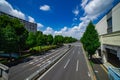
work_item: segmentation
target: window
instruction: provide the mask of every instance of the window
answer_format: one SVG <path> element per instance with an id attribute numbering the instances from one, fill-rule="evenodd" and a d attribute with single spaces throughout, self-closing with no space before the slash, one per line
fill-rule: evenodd
<path id="1" fill-rule="evenodd" d="M 108 27 L 107 30 L 108 33 L 112 33 L 112 17 L 108 19 L 107 22 Z"/>

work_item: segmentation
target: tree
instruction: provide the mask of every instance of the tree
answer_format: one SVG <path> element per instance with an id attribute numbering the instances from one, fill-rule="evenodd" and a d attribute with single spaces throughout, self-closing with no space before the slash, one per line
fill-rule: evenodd
<path id="1" fill-rule="evenodd" d="M 15 18 L 10 21 L 12 22 L 11 27 L 13 27 L 15 31 L 15 35 L 16 34 L 18 38 L 18 43 L 17 41 L 19 52 L 20 52 L 26 48 L 26 40 L 28 36 L 28 32 L 25 28 L 23 24 L 19 21 L 20 20 Z M 22 44 L 21 45 L 21 43 L 22 43 Z"/>
<path id="2" fill-rule="evenodd" d="M 3 42 L 4 46 L 3 44 L 3 50 L 8 53 L 10 54 L 10 62 L 11 60 L 11 53 L 13 52 L 17 52 L 17 50 L 18 50 L 16 45 L 18 40 L 16 35 L 14 29 L 8 25 L 9 26 L 5 26 L 7 27 L 3 29 L 4 39 L 4 44 Z"/>
<path id="3" fill-rule="evenodd" d="M 10 18 L 9 17 L 5 15 L 1 15 L 0 18 L 0 51 L 3 51 L 4 47 L 4 44 L 5 42 L 3 30 L 6 26 L 6 25 L 10 24 Z"/>
<path id="4" fill-rule="evenodd" d="M 29 32 L 28 39 L 27 37 L 26 43 L 29 48 L 33 48 L 36 44 L 36 38 L 34 33 L 33 32 Z"/>
<path id="5" fill-rule="evenodd" d="M 49 34 L 47 37 L 47 44 L 50 45 L 53 43 L 53 36 Z"/>
<path id="6" fill-rule="evenodd" d="M 16 37 L 17 41 L 16 45 L 15 43 L 14 45 L 16 49 L 17 47 L 17 51 L 19 51 L 20 53 L 20 51 L 25 49 L 26 45 L 25 41 L 26 42 L 27 35 L 28 37 L 28 32 L 25 28 L 24 26 L 18 19 L 14 18 L 10 18 L 9 16 L 5 15 L 0 15 L 0 29 L 1 33 L 0 31 L 0 37 L 3 39 L 0 39 L 1 40 L 0 44 L 1 46 L 0 47 L 2 50 L 6 49 L 6 46 L 12 46 L 8 44 L 5 45 L 5 42 L 6 44 L 9 39 L 13 39 L 13 37 Z M 13 47 L 13 51 L 14 53 L 14 49 Z M 9 35 L 7 34 L 10 33 Z M 8 37 L 6 37 L 7 35 Z M 7 38 L 7 40 L 5 39 Z M 6 30 L 7 29 L 9 30 Z"/>
<path id="7" fill-rule="evenodd" d="M 77 39 L 70 37 L 64 37 L 64 43 L 71 43 L 77 41 Z"/>
<path id="8" fill-rule="evenodd" d="M 44 42 L 44 37 L 42 32 L 38 31 L 36 33 L 36 42 L 38 47 L 39 45 L 38 49 L 39 47 L 39 50 L 41 50 L 41 46 L 43 46 Z"/>
<path id="9" fill-rule="evenodd" d="M 90 22 L 87 27 L 85 32 L 82 38 L 81 39 L 82 44 L 83 42 L 83 46 L 88 53 L 88 54 L 90 57 L 91 59 L 92 57 L 92 55 L 96 53 L 95 52 L 100 45 L 100 44 L 97 31 L 95 30 L 95 26 L 91 23 L 93 22 Z"/>
<path id="10" fill-rule="evenodd" d="M 54 38 L 54 42 L 53 43 L 57 45 L 62 45 L 64 41 L 64 39 L 62 35 L 56 35 Z"/>

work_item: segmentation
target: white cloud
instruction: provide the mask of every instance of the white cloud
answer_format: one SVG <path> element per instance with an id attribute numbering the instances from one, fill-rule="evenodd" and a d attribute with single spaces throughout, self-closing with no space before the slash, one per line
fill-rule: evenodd
<path id="1" fill-rule="evenodd" d="M 84 8 L 88 2 L 88 0 L 82 0 L 82 2 L 81 6 Z"/>
<path id="2" fill-rule="evenodd" d="M 60 30 L 63 32 L 67 31 L 67 29 L 68 29 L 66 26 Z"/>
<path id="3" fill-rule="evenodd" d="M 74 16 L 78 16 L 79 12 L 78 5 L 74 11 L 73 9 L 73 13 L 76 15 Z"/>
<path id="4" fill-rule="evenodd" d="M 35 21 L 33 17 L 29 16 L 28 17 L 29 22 L 30 22 L 34 23 Z"/>
<path id="5" fill-rule="evenodd" d="M 43 26 L 44 28 L 44 25 L 40 23 L 37 23 L 37 30 L 40 31 Z"/>
<path id="6" fill-rule="evenodd" d="M 73 18 L 73 21 L 79 20 L 77 18 Z"/>
<path id="7" fill-rule="evenodd" d="M 46 5 L 42 5 L 44 6 L 40 6 L 40 10 L 47 11 L 48 11 L 50 10 L 50 6 Z"/>
<path id="8" fill-rule="evenodd" d="M 50 34 L 54 35 L 54 31 L 51 27 L 47 27 L 45 31 L 42 32 L 45 34 Z"/>
<path id="9" fill-rule="evenodd" d="M 105 1 L 107 0 L 90 0 L 92 1 L 86 0 L 82 0 L 82 4 L 81 5 L 85 13 L 84 14 L 83 13 L 84 17 L 80 17 L 81 24 L 80 22 L 79 25 L 74 27 L 73 26 L 73 30 L 80 30 L 81 35 L 80 33 L 81 37 L 82 35 L 86 29 L 86 26 L 89 24 L 90 20 L 98 19 L 96 18 L 98 17 L 102 14 L 108 9 L 111 8 L 109 7 L 113 5 L 112 4 L 113 0 Z"/>
<path id="10" fill-rule="evenodd" d="M 4 12 L 16 17 L 23 19 L 25 19 L 25 14 L 20 11 L 17 10 L 12 7 L 10 3 L 9 3 L 5 0 L 0 0 L 0 11 Z"/>
<path id="11" fill-rule="evenodd" d="M 86 6 L 84 6 L 84 10 L 86 15 L 90 17 L 92 19 L 96 19 L 100 14 L 105 12 L 107 10 L 105 9 L 111 8 L 109 7 L 113 4 L 111 3 L 115 0 L 108 0 L 110 1 L 102 0 L 94 0 L 90 1 L 87 5 L 86 3 Z M 98 5 L 98 3 L 99 3 L 99 4 Z"/>
<path id="12" fill-rule="evenodd" d="M 40 23 L 37 23 L 38 28 L 40 28 L 44 27 L 44 25 Z"/>
<path id="13" fill-rule="evenodd" d="M 81 35 L 82 34 L 84 33 L 80 31 L 80 27 L 78 26 L 74 26 L 73 28 L 69 28 L 65 26 L 65 28 L 64 26 L 61 30 L 57 31 L 53 30 L 51 27 L 47 27 L 45 31 L 42 32 L 45 34 L 51 34 L 54 35 L 52 36 L 57 35 L 70 36 L 75 38 L 80 39 Z"/>

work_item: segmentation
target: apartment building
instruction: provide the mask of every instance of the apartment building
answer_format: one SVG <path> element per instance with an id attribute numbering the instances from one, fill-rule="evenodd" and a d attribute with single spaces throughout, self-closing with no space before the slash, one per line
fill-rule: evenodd
<path id="1" fill-rule="evenodd" d="M 0 11 L 0 15 L 4 14 L 10 16 L 11 18 L 15 18 L 19 19 L 22 24 L 23 22 L 24 27 L 30 32 L 36 32 L 37 30 L 37 24 L 36 23 L 32 23 L 28 21 L 15 17 L 6 13 Z"/>
<path id="2" fill-rule="evenodd" d="M 98 51 L 98 55 L 102 58 L 102 62 L 104 63 L 108 62 L 117 67 L 120 67 L 120 2 L 115 6 L 96 24 L 96 30 L 98 31 L 99 37 L 101 44 L 101 46 Z"/>

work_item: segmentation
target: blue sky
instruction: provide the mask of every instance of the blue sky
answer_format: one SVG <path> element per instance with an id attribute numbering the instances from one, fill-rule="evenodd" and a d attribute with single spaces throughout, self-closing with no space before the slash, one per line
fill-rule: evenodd
<path id="1" fill-rule="evenodd" d="M 7 13 L 15 16 L 26 20 L 32 22 L 37 23 L 38 25 L 38 30 L 42 31 L 45 34 L 51 34 L 55 35 L 59 34 L 65 36 L 71 36 L 76 38 L 79 39 L 82 35 L 85 30 L 88 24 L 91 19 L 95 25 L 107 11 L 117 3 L 120 1 L 120 0 L 84 0 L 0 0 L 0 10 Z"/>

